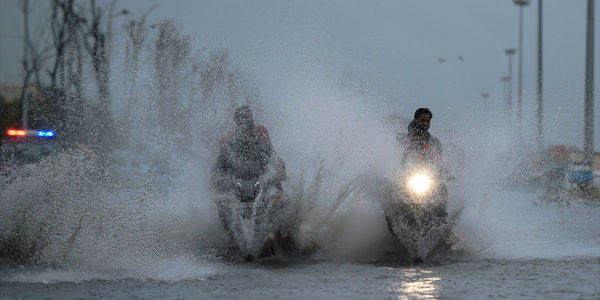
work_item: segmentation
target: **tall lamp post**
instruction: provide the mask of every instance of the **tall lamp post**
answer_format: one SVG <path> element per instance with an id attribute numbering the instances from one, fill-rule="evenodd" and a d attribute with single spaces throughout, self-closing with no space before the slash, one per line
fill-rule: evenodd
<path id="1" fill-rule="evenodd" d="M 508 116 L 511 109 L 511 105 L 509 101 L 509 96 L 508 98 L 509 92 L 510 76 L 506 75 L 501 77 L 501 80 L 504 84 L 504 92 L 505 96 L 506 108 L 507 116 Z"/>
<path id="2" fill-rule="evenodd" d="M 483 113 L 485 120 L 486 126 L 488 122 L 488 101 L 487 101 L 489 97 L 489 93 L 487 92 L 482 92 L 481 97 L 482 95 L 483 103 Z"/>
<path id="3" fill-rule="evenodd" d="M 516 49 L 513 48 L 509 48 L 504 51 L 507 55 L 509 60 L 508 77 L 508 100 L 509 108 L 508 113 L 509 121 L 512 121 L 512 55 L 516 54 Z"/>
<path id="4" fill-rule="evenodd" d="M 593 98 L 594 68 L 594 0 L 587 0 L 587 19 L 586 42 L 585 92 L 584 135 L 584 151 L 585 163 L 592 167 L 593 167 L 593 158 L 594 152 L 593 148 L 594 144 L 593 137 L 593 124 L 594 114 L 593 105 L 594 107 Z"/>
<path id="5" fill-rule="evenodd" d="M 543 59 L 542 52 L 543 48 L 542 37 L 543 28 L 542 23 L 542 0 L 538 0 L 538 59 L 537 82 L 537 137 L 538 149 L 540 153 L 542 153 L 543 143 Z"/>
<path id="6" fill-rule="evenodd" d="M 483 92 L 481 95 L 483 99 L 484 105 L 484 112 L 487 113 L 487 100 L 489 97 L 490 96 L 488 92 Z"/>
<path id="7" fill-rule="evenodd" d="M 522 138 L 523 125 L 522 108 L 522 89 L 523 57 L 523 7 L 528 6 L 531 0 L 513 0 L 514 4 L 519 5 L 519 24 L 518 47 L 518 100 L 517 115 L 519 126 L 519 138 Z"/>

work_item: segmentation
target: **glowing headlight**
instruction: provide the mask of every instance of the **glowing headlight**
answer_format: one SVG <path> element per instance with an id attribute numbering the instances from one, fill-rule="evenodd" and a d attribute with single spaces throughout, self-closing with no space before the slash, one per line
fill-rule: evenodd
<path id="1" fill-rule="evenodd" d="M 423 194 L 430 190 L 432 184 L 432 180 L 430 176 L 426 174 L 415 174 L 410 177 L 408 181 L 408 185 L 412 191 L 418 194 Z"/>

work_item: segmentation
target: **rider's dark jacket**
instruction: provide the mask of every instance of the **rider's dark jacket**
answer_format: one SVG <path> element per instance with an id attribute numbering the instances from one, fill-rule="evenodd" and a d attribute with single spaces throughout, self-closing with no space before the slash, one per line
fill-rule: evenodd
<path id="1" fill-rule="evenodd" d="M 247 132 L 243 132 L 239 130 L 234 130 L 228 134 L 220 141 L 218 157 L 216 163 L 213 168 L 213 172 L 220 176 L 233 176 L 246 179 L 250 178 L 259 177 L 265 170 L 273 151 L 270 138 L 267 129 L 263 126 L 259 125 L 255 125 L 253 129 Z"/>
<path id="2" fill-rule="evenodd" d="M 422 162 L 428 162 L 442 167 L 444 163 L 442 158 L 443 148 L 442 144 L 438 138 L 432 135 L 426 130 L 421 129 L 414 119 L 409 125 L 407 133 L 397 135 L 398 141 L 403 150 L 402 159 L 402 164 L 407 163 L 408 160 L 412 159 L 416 159 Z"/>

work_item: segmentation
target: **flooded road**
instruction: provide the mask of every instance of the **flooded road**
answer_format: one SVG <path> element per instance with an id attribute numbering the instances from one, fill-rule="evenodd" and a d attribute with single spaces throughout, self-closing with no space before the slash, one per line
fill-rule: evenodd
<path id="1" fill-rule="evenodd" d="M 199 234 L 193 230 L 208 226 L 199 216 L 212 216 L 216 225 L 216 215 L 208 209 L 189 210 L 196 202 L 180 202 L 169 212 L 163 205 L 140 218 L 116 218 L 110 222 L 118 225 L 110 235 L 95 233 L 94 229 L 106 224 L 109 216 L 100 218 L 96 224 L 90 216 L 68 253 L 51 249 L 64 249 L 65 231 L 48 231 L 49 246 L 42 252 L 40 258 L 48 262 L 45 266 L 25 265 L 0 260 L 0 299 L 316 299 L 600 299 L 600 206 L 595 202 L 540 203 L 538 194 L 497 187 L 465 189 L 450 199 L 467 199 L 453 230 L 461 241 L 454 250 L 424 264 L 411 264 L 383 250 L 391 238 L 379 209 L 369 201 L 358 201 L 339 211 L 328 226 L 333 234 L 321 243 L 323 247 L 317 256 L 285 262 L 262 261 L 251 263 L 227 260 L 205 249 L 169 246 L 181 244 L 191 246 Z M 174 217 L 181 217 L 181 221 L 169 227 Z M 168 228 L 167 234 L 157 234 L 160 228 Z"/>
<path id="2" fill-rule="evenodd" d="M 581 258 L 498 260 L 491 259 L 457 262 L 434 266 L 399 266 L 392 263 L 359 263 L 328 261 L 320 261 L 289 264 L 212 264 L 214 272 L 203 277 L 175 281 L 123 279 L 119 280 L 86 280 L 79 282 L 52 282 L 48 283 L 20 282 L 1 282 L 0 287 L 0 299 L 123 299 L 127 298 L 160 299 L 381 299 L 578 299 L 597 299 L 600 294 L 600 257 L 579 257 Z M 20 278 L 34 281 L 50 275 L 52 271 L 29 272 L 27 276 L 20 272 Z M 55 281 L 60 277 L 67 278 L 76 273 L 54 271 Z"/>

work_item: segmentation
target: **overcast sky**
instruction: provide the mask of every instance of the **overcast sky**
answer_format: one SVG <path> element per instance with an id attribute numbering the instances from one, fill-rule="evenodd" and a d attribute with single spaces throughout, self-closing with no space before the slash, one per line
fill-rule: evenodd
<path id="1" fill-rule="evenodd" d="M 398 0 L 391 1 L 307 0 L 238 1 L 228 0 L 201 1 L 197 0 L 129 0 L 118 3 L 137 15 L 153 4 L 159 4 L 149 17 L 151 23 L 166 18 L 172 19 L 193 39 L 197 49 L 229 49 L 235 64 L 254 79 L 266 98 L 283 99 L 315 78 L 326 81 L 349 77 L 363 82 L 366 88 L 383 106 L 392 110 L 409 109 L 408 116 L 418 107 L 427 106 L 433 109 L 438 122 L 471 117 L 474 109 L 482 107 L 481 92 L 490 92 L 490 111 L 499 113 L 504 104 L 504 89 L 499 77 L 508 73 L 508 60 L 504 52 L 506 48 L 517 47 L 518 9 L 510 0 Z M 581 147 L 583 143 L 583 121 L 586 7 L 587 0 L 545 0 L 544 5 L 544 86 L 546 143 L 567 143 Z M 524 9 L 524 51 L 523 80 L 526 135 L 533 136 L 535 131 L 537 0 Z M 19 82 L 19 43 L 5 37 L 18 32 L 21 19 L 14 0 L 0 0 L 0 84 L 14 84 Z M 600 31 L 596 20 L 595 91 L 595 145 L 600 143 L 598 72 L 600 65 L 598 41 Z M 517 60 L 515 55 L 513 73 L 513 102 L 517 103 Z M 598 20 L 600 7 L 597 3 L 595 15 Z"/>

